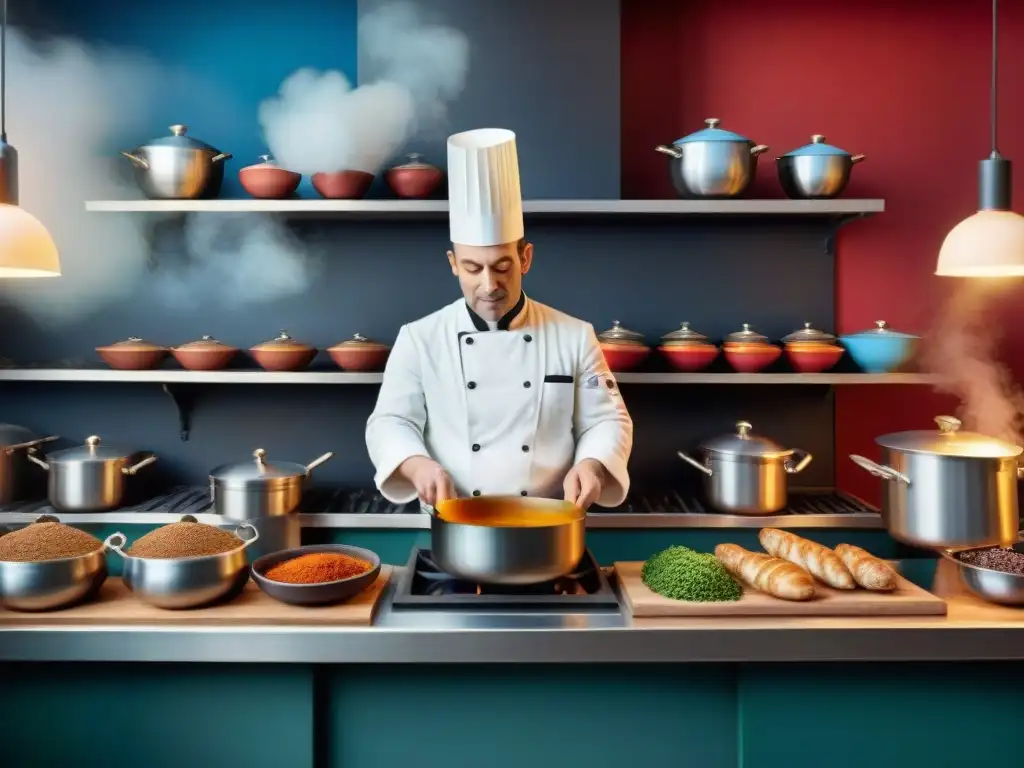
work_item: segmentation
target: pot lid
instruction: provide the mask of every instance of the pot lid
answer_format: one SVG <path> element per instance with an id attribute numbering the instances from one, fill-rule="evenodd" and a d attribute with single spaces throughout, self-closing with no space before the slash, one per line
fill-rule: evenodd
<path id="1" fill-rule="evenodd" d="M 359 333 L 355 333 L 351 338 L 337 344 L 334 348 L 349 348 L 354 347 L 373 348 L 388 349 L 387 345 L 380 343 L 368 338 Z"/>
<path id="2" fill-rule="evenodd" d="M 244 483 L 252 481 L 268 481 L 290 479 L 306 475 L 307 469 L 305 465 L 289 462 L 269 462 L 266 458 L 266 451 L 261 448 L 253 451 L 253 460 L 218 466 L 210 472 L 210 477 L 215 480 L 226 483 Z"/>
<path id="3" fill-rule="evenodd" d="M 645 341 L 644 336 L 637 332 L 624 328 L 618 320 L 613 320 L 613 327 L 607 330 L 598 335 L 599 341 L 604 343 L 622 345 L 630 344 L 635 345 L 643 345 Z"/>
<path id="4" fill-rule="evenodd" d="M 709 118 L 704 121 L 708 127 L 699 131 L 690 134 L 675 141 L 674 145 L 696 142 L 705 142 L 710 141 L 719 142 L 723 141 L 752 143 L 749 139 L 736 133 L 722 129 L 718 127 L 720 120 L 716 118 Z"/>
<path id="5" fill-rule="evenodd" d="M 813 328 L 811 322 L 804 322 L 804 328 L 789 334 L 782 339 L 783 342 L 790 343 L 813 342 L 831 342 L 835 341 L 835 336 Z"/>
<path id="6" fill-rule="evenodd" d="M 252 348 L 256 350 L 286 350 L 291 351 L 300 349 L 303 350 L 308 350 L 313 348 L 308 345 L 293 339 L 286 331 L 282 330 L 276 338 L 263 342 Z"/>
<path id="7" fill-rule="evenodd" d="M 949 416 L 939 416 L 934 419 L 939 430 L 923 430 L 909 431 L 884 435 L 876 438 L 876 443 L 885 448 L 911 452 L 968 458 L 1016 458 L 1024 452 L 1024 448 L 986 435 L 960 430 L 962 423 L 956 418 Z"/>
<path id="8" fill-rule="evenodd" d="M 752 425 L 745 421 L 736 422 L 736 433 L 718 436 L 703 443 L 702 446 L 705 450 L 727 455 L 766 458 L 779 458 L 791 455 L 793 451 L 786 448 L 769 438 L 756 435 L 751 433 Z"/>
<path id="9" fill-rule="evenodd" d="M 682 322 L 679 329 L 668 333 L 661 337 L 661 341 L 666 345 L 675 346 L 691 344 L 703 344 L 708 343 L 707 337 L 689 327 L 689 322 Z"/>
<path id="10" fill-rule="evenodd" d="M 208 151 L 219 155 L 219 150 L 204 142 L 187 135 L 188 126 L 180 124 L 168 127 L 172 134 L 166 136 L 162 136 L 147 143 L 141 148 L 158 147 L 171 147 L 185 149 Z"/>
<path id="11" fill-rule="evenodd" d="M 98 348 L 105 351 L 109 350 L 126 351 L 154 351 L 163 350 L 164 348 L 151 342 L 145 340 L 139 337 L 132 336 L 125 340 L 120 341 Z"/>
<path id="12" fill-rule="evenodd" d="M 786 157 L 797 156 L 815 156 L 834 155 L 849 156 L 849 153 L 837 147 L 825 143 L 825 135 L 816 134 L 811 137 L 811 143 L 793 150 L 785 155 Z"/>
<path id="13" fill-rule="evenodd" d="M 407 162 L 393 167 L 392 170 L 405 170 L 416 169 L 439 170 L 434 166 L 425 162 L 421 153 L 411 153 L 407 155 Z"/>
<path id="14" fill-rule="evenodd" d="M 83 445 L 58 451 L 47 455 L 46 460 L 50 463 L 72 463 L 103 462 L 128 458 L 132 453 L 115 447 L 101 445 L 101 439 L 97 436 L 89 436 Z"/>
<path id="15" fill-rule="evenodd" d="M 234 348 L 220 342 L 208 335 L 203 335 L 201 339 L 189 342 L 181 345 L 176 348 L 178 350 L 190 350 L 199 351 L 206 350 L 225 351 Z"/>
<path id="16" fill-rule="evenodd" d="M 37 436 L 28 429 L 17 425 L 9 424 L 0 424 L 0 446 L 9 446 L 18 445 L 36 440 Z"/>
<path id="17" fill-rule="evenodd" d="M 769 341 L 767 337 L 760 334 L 753 330 L 749 324 L 744 323 L 741 330 L 728 335 L 726 339 L 728 342 L 735 343 L 760 344 L 767 344 Z"/>
<path id="18" fill-rule="evenodd" d="M 894 331 L 888 327 L 886 321 L 879 320 L 875 322 L 876 327 L 844 336 L 844 338 L 894 338 L 915 339 L 920 338 L 915 335 Z"/>

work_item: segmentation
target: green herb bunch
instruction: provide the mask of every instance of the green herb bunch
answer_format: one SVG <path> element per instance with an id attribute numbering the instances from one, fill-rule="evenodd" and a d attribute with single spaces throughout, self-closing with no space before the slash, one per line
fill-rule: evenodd
<path id="1" fill-rule="evenodd" d="M 742 596 L 742 588 L 713 554 L 698 552 L 685 546 L 677 545 L 668 548 L 650 557 L 642 566 L 641 573 L 643 583 L 654 592 L 668 598 L 691 602 L 736 601 Z"/>

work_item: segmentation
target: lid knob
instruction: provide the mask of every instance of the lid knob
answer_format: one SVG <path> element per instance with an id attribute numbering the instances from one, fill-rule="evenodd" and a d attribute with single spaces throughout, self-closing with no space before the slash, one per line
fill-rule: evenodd
<path id="1" fill-rule="evenodd" d="M 749 437 L 749 434 L 753 426 L 748 422 L 744 421 L 736 422 L 737 433 L 740 438 L 745 439 Z"/>
<path id="2" fill-rule="evenodd" d="M 187 125 L 178 124 L 170 126 L 169 130 L 176 136 L 184 136 L 188 129 Z"/>
<path id="3" fill-rule="evenodd" d="M 93 449 L 99 445 L 101 441 L 100 437 L 94 435 L 87 437 L 85 442 L 88 447 Z"/>
<path id="4" fill-rule="evenodd" d="M 259 448 L 252 453 L 257 463 L 261 466 L 265 464 L 265 459 L 266 453 L 265 449 Z"/>
<path id="5" fill-rule="evenodd" d="M 282 341 L 292 339 L 289 335 L 285 330 L 281 330 L 278 335 L 277 339 Z"/>
<path id="6" fill-rule="evenodd" d="M 709 118 L 704 121 L 709 128 L 714 129 L 719 125 L 721 119 L 715 118 Z"/>
<path id="7" fill-rule="evenodd" d="M 817 144 L 822 144 L 825 140 L 825 136 L 820 134 L 816 134 L 811 136 L 812 143 Z"/>
<path id="8" fill-rule="evenodd" d="M 352 336 L 352 341 L 357 342 L 364 342 L 368 341 L 368 337 L 363 336 L 362 334 L 357 332 Z"/>
<path id="9" fill-rule="evenodd" d="M 938 426 L 942 434 L 952 435 L 958 431 L 962 424 L 960 420 L 950 416 L 939 416 L 934 419 Z"/>
<path id="10" fill-rule="evenodd" d="M 680 330 L 684 331 L 689 330 L 689 322 L 687 321 L 683 321 L 680 326 Z"/>
<path id="11" fill-rule="evenodd" d="M 205 341 L 209 341 L 213 340 L 213 337 L 209 335 L 202 335 L 201 340 Z"/>
<path id="12" fill-rule="evenodd" d="M 810 322 L 805 322 L 803 327 L 807 330 L 811 330 L 812 328 L 812 323 Z"/>
<path id="13" fill-rule="evenodd" d="M 143 338 L 136 336 L 131 336 L 126 340 L 129 342 L 141 342 Z"/>
<path id="14" fill-rule="evenodd" d="M 414 152 L 407 155 L 408 160 L 413 161 L 411 162 L 416 162 L 420 161 L 423 157 L 421 153 Z"/>
<path id="15" fill-rule="evenodd" d="M 261 159 L 264 163 L 268 163 L 271 161 L 272 157 L 273 156 L 266 154 L 262 154 L 264 155 L 259 155 L 260 161 Z"/>
<path id="16" fill-rule="evenodd" d="M 880 320 L 878 320 L 874 322 L 876 323 L 877 329 L 881 331 L 886 329 L 887 325 L 886 321 Z"/>

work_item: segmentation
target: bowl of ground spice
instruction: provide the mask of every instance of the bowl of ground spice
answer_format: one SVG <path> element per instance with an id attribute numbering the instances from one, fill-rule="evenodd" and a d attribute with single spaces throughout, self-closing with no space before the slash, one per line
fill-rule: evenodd
<path id="1" fill-rule="evenodd" d="M 0 536 L 0 602 L 5 608 L 21 611 L 46 611 L 71 607 L 94 597 L 107 578 L 107 568 L 103 542 L 86 532 L 60 523 L 57 518 L 45 514 L 32 524 Z"/>
<path id="2" fill-rule="evenodd" d="M 352 546 L 327 544 L 305 546 L 264 555 L 253 563 L 252 571 L 254 580 L 260 589 L 273 598 L 285 603 L 304 606 L 313 606 L 334 604 L 347 600 L 372 585 L 379 575 L 381 564 L 379 556 L 369 550 Z"/>
<path id="3" fill-rule="evenodd" d="M 127 538 L 121 533 L 112 534 L 106 541 L 108 547 L 124 559 L 123 581 L 136 596 L 149 603 L 165 609 L 186 609 L 203 607 L 228 601 L 240 595 L 249 577 L 249 564 L 246 548 L 259 538 L 257 530 L 250 524 L 240 525 L 232 532 L 198 522 L 191 516 L 184 516 L 181 521 L 160 527 L 139 538 L 126 550 Z"/>
<path id="4" fill-rule="evenodd" d="M 985 601 L 1011 606 L 1024 606 L 1024 543 L 1019 542 L 1010 547 L 991 547 L 963 550 L 946 550 L 942 556 L 955 563 L 958 568 L 961 580 L 967 589 Z"/>

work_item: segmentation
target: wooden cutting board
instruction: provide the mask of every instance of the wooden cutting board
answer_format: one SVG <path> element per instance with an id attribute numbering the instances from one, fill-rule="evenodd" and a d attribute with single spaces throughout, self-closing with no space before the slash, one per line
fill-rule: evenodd
<path id="1" fill-rule="evenodd" d="M 901 577 L 896 591 L 890 593 L 872 592 L 863 589 L 849 590 L 835 590 L 815 582 L 816 596 L 812 600 L 801 602 L 782 600 L 744 586 L 744 595 L 737 601 L 710 603 L 683 602 L 664 597 L 653 592 L 644 585 L 641 578 L 642 562 L 615 562 L 614 569 L 625 601 L 634 617 L 669 617 L 690 616 L 694 617 L 763 616 L 847 616 L 946 615 L 947 609 L 945 601 Z"/>
<path id="2" fill-rule="evenodd" d="M 370 625 L 375 606 L 391 576 L 391 566 L 383 565 L 376 582 L 343 604 L 319 607 L 302 607 L 285 604 L 268 597 L 251 580 L 241 595 L 232 602 L 214 607 L 186 610 L 166 610 L 145 603 L 135 597 L 119 578 L 108 578 L 95 601 L 64 610 L 35 613 L 18 612 L 0 609 L 0 626 L 116 625 L 271 626 L 292 625 L 319 626 L 342 625 Z"/>

